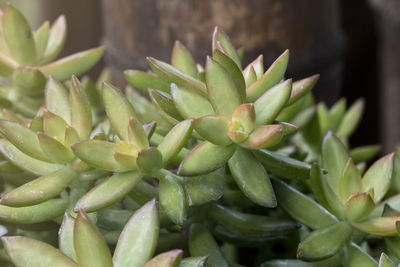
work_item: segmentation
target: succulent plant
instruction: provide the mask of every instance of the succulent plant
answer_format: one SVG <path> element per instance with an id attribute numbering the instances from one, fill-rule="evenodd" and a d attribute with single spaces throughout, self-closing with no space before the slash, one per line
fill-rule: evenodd
<path id="1" fill-rule="evenodd" d="M 125 75 L 130 86 L 124 92 L 111 85 L 110 73 L 105 69 L 96 82 L 87 77 L 77 78 L 100 58 L 103 47 L 84 52 L 50 63 L 61 49 L 65 36 L 65 18 L 59 18 L 50 29 L 48 22 L 28 37 L 20 32 L 32 32 L 24 16 L 9 5 L 2 15 L 0 33 L 0 74 L 10 80 L 4 86 L 2 103 L 4 107 L 0 121 L 0 213 L 2 244 L 0 260 L 6 266 L 141 266 L 149 267 L 242 266 L 243 262 L 256 266 L 394 266 L 400 262 L 400 191 L 400 156 L 390 153 L 369 166 L 368 162 L 379 153 L 380 146 L 350 147 L 349 138 L 361 120 L 364 102 L 358 99 L 347 111 L 345 100 L 340 100 L 329 110 L 324 103 L 316 104 L 310 91 L 318 80 L 318 74 L 293 82 L 284 78 L 289 55 L 287 50 L 265 71 L 262 55 L 242 69 L 242 55 L 233 45 L 226 33 L 216 27 L 212 40 L 212 57 L 207 57 L 205 67 L 197 64 L 186 47 L 178 41 L 174 45 L 170 64 L 151 58 L 147 58 L 152 71 L 126 70 Z M 35 103 L 27 106 L 24 101 Z"/>

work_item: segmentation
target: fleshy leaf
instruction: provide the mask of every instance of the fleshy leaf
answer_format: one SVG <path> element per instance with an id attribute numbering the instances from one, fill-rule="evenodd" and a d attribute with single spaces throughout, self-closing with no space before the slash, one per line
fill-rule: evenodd
<path id="1" fill-rule="evenodd" d="M 218 46 L 219 41 L 220 45 L 228 56 L 236 63 L 240 70 L 241 68 L 241 61 L 237 52 L 230 39 L 226 33 L 220 28 L 216 26 L 213 33 L 212 38 L 212 48 L 213 52 Z"/>
<path id="2" fill-rule="evenodd" d="M 345 114 L 336 132 L 336 133 L 339 138 L 348 137 L 355 131 L 357 127 L 361 120 L 364 108 L 365 103 L 363 99 L 360 99 L 355 102 L 348 110 Z"/>
<path id="3" fill-rule="evenodd" d="M 248 137 L 244 142 L 240 143 L 240 145 L 246 148 L 251 149 L 261 149 L 271 147 L 277 145 L 282 140 L 284 133 L 284 128 L 279 125 L 263 125 L 256 128 Z"/>
<path id="4" fill-rule="evenodd" d="M 46 86 L 45 93 L 45 100 L 46 108 L 51 112 L 57 115 L 63 119 L 68 123 L 72 122 L 70 118 L 71 110 L 69 100 L 68 92 L 59 81 L 55 80 L 52 76 L 49 76 Z"/>
<path id="5" fill-rule="evenodd" d="M 257 76 L 255 71 L 253 67 L 254 66 L 250 66 L 250 67 L 245 69 L 243 72 L 243 76 L 245 80 L 246 89 L 247 88 L 248 88 L 252 85 L 257 81 Z"/>
<path id="6" fill-rule="evenodd" d="M 74 248 L 73 239 L 74 223 L 74 219 L 66 212 L 59 230 L 58 238 L 59 242 L 58 243 L 60 251 L 70 258 L 74 260 L 75 261 L 77 260 Z"/>
<path id="7" fill-rule="evenodd" d="M 124 72 L 126 81 L 133 87 L 138 90 L 142 93 L 146 95 L 148 94 L 148 89 L 150 88 L 161 91 L 169 93 L 170 89 L 170 85 L 156 76 L 152 74 L 136 70 L 127 70 L 125 71 Z"/>
<path id="8" fill-rule="evenodd" d="M 13 85 L 21 94 L 29 96 L 40 96 L 43 94 L 46 82 L 45 76 L 35 67 L 23 66 L 16 69 L 13 73 L 12 81 Z"/>
<path id="9" fill-rule="evenodd" d="M 175 124 L 182 120 L 182 118 L 169 95 L 160 91 L 149 89 L 149 94 L 152 102 L 161 114 L 165 118 L 173 124 Z"/>
<path id="10" fill-rule="evenodd" d="M 350 247 L 349 248 L 349 254 L 348 252 L 347 258 L 345 262 L 346 266 L 351 267 L 356 267 L 360 266 L 367 267 L 374 267 L 378 266 L 378 264 L 375 260 L 374 258 L 369 255 L 357 245 L 355 243 L 351 243 Z"/>
<path id="11" fill-rule="evenodd" d="M 49 34 L 49 36 L 45 52 L 43 58 L 40 62 L 40 64 L 45 64 L 54 60 L 58 55 L 61 51 L 66 39 L 67 30 L 67 26 L 65 17 L 66 16 L 62 15 L 57 18 L 57 19 L 52 25 Z"/>
<path id="12" fill-rule="evenodd" d="M 373 235 L 384 236 L 393 236 L 397 235 L 396 225 L 399 220 L 400 222 L 400 216 L 392 216 L 388 217 L 372 217 L 368 219 L 358 223 L 354 222 L 352 224 L 353 226 L 362 231 Z"/>
<path id="13" fill-rule="evenodd" d="M 179 267 L 204 267 L 206 263 L 207 259 L 207 256 L 202 256 L 204 257 L 189 257 L 182 259 L 182 260 L 179 265 Z"/>
<path id="14" fill-rule="evenodd" d="M 370 160 L 376 156 L 381 150 L 381 146 L 379 145 L 369 145 L 365 146 L 357 147 L 349 151 L 350 157 L 353 159 L 355 163 L 366 162 Z"/>
<path id="15" fill-rule="evenodd" d="M 144 205 L 138 210 L 135 213 L 129 220 L 125 226 L 119 238 L 114 254 L 113 259 L 114 267 L 123 267 L 127 266 L 134 267 L 142 267 L 151 257 L 154 252 L 157 243 L 159 228 L 159 222 L 158 213 L 155 200 L 153 200 Z"/>
<path id="16" fill-rule="evenodd" d="M 56 138 L 60 140 L 64 140 L 65 136 L 65 132 L 68 125 L 65 120 L 53 113 L 46 109 L 43 112 L 43 130 L 46 135 Z"/>
<path id="17" fill-rule="evenodd" d="M 229 121 L 224 117 L 217 115 L 209 115 L 198 118 L 193 121 L 193 126 L 197 133 L 199 134 L 208 141 L 214 144 L 219 145 L 225 146 L 229 145 L 233 142 L 229 137 L 228 133 L 229 129 Z"/>
<path id="18" fill-rule="evenodd" d="M 243 72 L 244 73 L 248 70 L 252 68 L 253 68 L 254 73 L 256 76 L 256 81 L 259 77 L 260 79 L 264 73 L 263 56 L 264 55 L 259 55 L 258 57 L 249 64 L 248 65 Z"/>
<path id="19" fill-rule="evenodd" d="M 229 159 L 228 164 L 232 175 L 236 183 L 242 192 L 252 201 L 262 206 L 269 207 L 275 207 L 277 204 L 275 195 L 268 174 L 262 166 L 251 152 L 242 148 L 238 147 L 232 157 Z"/>
<path id="20" fill-rule="evenodd" d="M 357 193 L 350 197 L 345 204 L 344 209 L 344 214 L 347 219 L 351 221 L 361 221 L 367 218 L 375 208 L 375 204 L 373 200 L 368 192 L 364 192 L 366 193 Z"/>
<path id="21" fill-rule="evenodd" d="M 232 115 L 232 122 L 235 123 L 239 123 L 241 130 L 246 131 L 244 132 L 250 133 L 255 127 L 255 122 L 256 118 L 254 104 L 252 103 L 246 103 L 248 104 L 243 104 L 236 108 Z"/>
<path id="22" fill-rule="evenodd" d="M 287 105 L 291 105 L 310 92 L 317 82 L 319 78 L 319 73 L 315 75 L 311 76 L 295 82 L 293 84 L 292 90 L 290 98 L 287 103 Z"/>
<path id="23" fill-rule="evenodd" d="M 129 142 L 133 144 L 136 148 L 141 149 L 147 148 L 149 145 L 149 143 L 147 135 L 141 123 L 136 118 L 132 117 L 129 122 L 128 129 L 128 138 Z"/>
<path id="24" fill-rule="evenodd" d="M 195 78 L 197 77 L 197 69 L 195 61 L 193 57 L 189 51 L 183 44 L 178 41 L 176 41 L 173 48 L 171 56 L 171 63 L 174 67 L 192 77 Z"/>
<path id="25" fill-rule="evenodd" d="M 36 53 L 36 60 L 40 60 L 44 54 L 45 51 L 48 43 L 49 35 L 50 25 L 49 21 L 45 21 L 34 33 L 33 38 L 34 38 Z"/>
<path id="26" fill-rule="evenodd" d="M 45 153 L 53 162 L 62 164 L 65 163 L 69 162 L 75 158 L 75 156 L 70 149 L 65 146 L 65 145 L 58 141 L 54 138 L 47 135 L 39 132 L 37 135 L 40 145 L 42 149 Z"/>
<path id="27" fill-rule="evenodd" d="M 90 135 L 92 128 L 92 114 L 88 100 L 84 92 L 84 88 L 76 76 L 72 76 L 72 85 L 70 91 L 70 96 L 69 96 L 71 108 L 71 125 L 77 132 L 82 139 L 88 139 Z"/>
<path id="28" fill-rule="evenodd" d="M 357 167 L 351 158 L 349 158 L 343 170 L 342 178 L 341 178 L 339 186 L 340 198 L 341 196 L 342 203 L 344 203 L 348 200 L 351 195 L 355 193 L 360 192 L 361 188 L 361 175 Z"/>
<path id="29" fill-rule="evenodd" d="M 158 255 L 144 265 L 143 267 L 178 267 L 182 257 L 183 251 L 179 249 L 175 249 Z"/>
<path id="30" fill-rule="evenodd" d="M 140 172 L 144 174 L 151 175 L 154 171 L 158 171 L 162 167 L 163 161 L 162 163 L 163 158 L 161 153 L 157 148 L 153 147 L 149 147 L 140 151 L 139 152 L 136 160 L 136 164 Z"/>
<path id="31" fill-rule="evenodd" d="M 389 256 L 382 252 L 380 258 L 379 263 L 379 267 L 394 267 L 398 266 L 389 258 Z"/>

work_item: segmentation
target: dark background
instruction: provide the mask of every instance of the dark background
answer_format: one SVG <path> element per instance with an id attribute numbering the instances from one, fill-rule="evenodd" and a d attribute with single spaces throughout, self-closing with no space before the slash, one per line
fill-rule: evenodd
<path id="1" fill-rule="evenodd" d="M 393 151 L 400 137 L 400 92 L 400 1 L 394 0 L 323 0 L 251 0 L 247 1 L 235 0 L 87 0 L 83 1 L 41 0 L 36 1 L 22 0 L 10 1 L 25 13 L 35 29 L 46 19 L 53 21 L 60 14 L 66 14 L 68 23 L 68 36 L 63 55 L 96 46 L 100 43 L 107 44 L 107 51 L 103 61 L 91 73 L 94 77 L 105 64 L 112 69 L 115 75 L 115 83 L 120 86 L 124 85 L 122 71 L 129 68 L 146 69 L 145 56 L 152 56 L 162 60 L 169 60 L 170 50 L 175 39 L 182 41 L 202 64 L 206 55 L 210 53 L 210 41 L 213 25 L 219 25 L 229 34 L 235 45 L 244 47 L 246 51 L 245 61 L 252 59 L 260 53 L 264 54 L 264 62 L 267 67 L 280 53 L 289 47 L 291 54 L 287 76 L 297 79 L 317 73 L 322 75 L 315 92 L 319 100 L 331 105 L 341 97 L 346 97 L 349 105 L 361 96 L 366 100 L 366 111 L 360 127 L 351 139 L 353 146 L 380 143 L 384 144 L 384 152 Z M 2 8 L 8 1 L 0 1 Z"/>

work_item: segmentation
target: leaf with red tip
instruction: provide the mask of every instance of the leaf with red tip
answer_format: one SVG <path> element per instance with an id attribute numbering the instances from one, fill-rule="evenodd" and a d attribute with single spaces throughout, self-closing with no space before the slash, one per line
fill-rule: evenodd
<path id="1" fill-rule="evenodd" d="M 183 253 L 183 251 L 179 249 L 175 249 L 158 255 L 144 265 L 143 267 L 178 267 L 182 257 Z"/>
<path id="2" fill-rule="evenodd" d="M 279 125 L 263 125 L 256 128 L 248 137 L 244 142 L 240 143 L 240 146 L 250 149 L 259 149 L 271 147 L 276 145 L 282 140 L 284 133 L 284 128 Z"/>
<path id="3" fill-rule="evenodd" d="M 216 26 L 213 33 L 212 38 L 212 48 L 213 52 L 218 46 L 219 41 L 220 45 L 229 57 L 236 63 L 240 70 L 241 68 L 241 61 L 237 52 L 230 39 L 226 33 L 220 28 Z"/>
<path id="4" fill-rule="evenodd" d="M 251 67 L 247 68 L 243 71 L 243 75 L 245 82 L 246 88 L 248 88 L 252 85 L 257 81 L 257 76 L 255 71 L 253 67 L 254 66 L 249 66 Z"/>
<path id="5" fill-rule="evenodd" d="M 373 217 L 358 223 L 354 222 L 352 224 L 353 226 L 362 231 L 371 234 L 381 236 L 392 236 L 397 235 L 397 232 L 396 227 L 397 221 L 400 221 L 400 216 L 393 216 L 389 217 Z"/>
<path id="6" fill-rule="evenodd" d="M 238 122 L 243 131 L 249 133 L 254 130 L 255 126 L 255 122 L 256 118 L 254 104 L 252 103 L 245 103 L 247 104 L 243 104 L 236 108 L 232 115 L 232 122 Z"/>
<path id="7" fill-rule="evenodd" d="M 264 73 L 263 56 L 264 55 L 259 55 L 258 57 L 249 64 L 248 65 L 243 72 L 244 73 L 250 69 L 252 68 L 256 76 L 256 80 L 260 78 L 261 78 Z"/>
<path id="8" fill-rule="evenodd" d="M 366 193 L 356 193 L 349 198 L 345 204 L 344 209 L 344 214 L 345 216 L 348 220 L 357 222 L 366 219 L 371 213 L 375 207 L 375 204 L 369 193 L 365 192 Z"/>
<path id="9" fill-rule="evenodd" d="M 56 138 L 60 140 L 64 140 L 66 128 L 68 125 L 64 119 L 53 113 L 45 109 L 43 113 L 43 127 L 44 133 L 51 137 Z"/>

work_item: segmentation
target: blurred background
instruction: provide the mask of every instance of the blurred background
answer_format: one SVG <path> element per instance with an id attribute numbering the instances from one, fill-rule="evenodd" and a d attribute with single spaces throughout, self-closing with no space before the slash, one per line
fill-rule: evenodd
<path id="1" fill-rule="evenodd" d="M 314 91 L 318 101 L 323 101 L 330 106 L 341 97 L 346 97 L 349 105 L 362 96 L 366 101 L 366 110 L 362 123 L 351 141 L 353 145 L 383 143 L 385 152 L 392 151 L 400 139 L 400 0 L 301 0 L 198 0 L 68 0 L 20 0 L 6 1 L 0 0 L 2 9 L 9 1 L 25 14 L 36 29 L 45 20 L 53 21 L 60 14 L 66 14 L 68 25 L 68 33 L 66 45 L 61 56 L 96 46 L 100 43 L 107 45 L 106 54 L 102 63 L 97 65 L 91 74 L 95 75 L 105 66 L 110 67 L 114 75 L 116 84 L 121 87 L 125 86 L 122 74 L 124 69 L 147 69 L 145 57 L 149 56 L 168 61 L 173 42 L 178 39 L 189 48 L 199 63 L 203 64 L 206 55 L 211 53 L 210 43 L 212 31 L 215 25 L 221 26 L 228 34 L 236 46 L 245 48 L 245 65 L 259 54 L 264 54 L 264 64 L 267 66 L 288 47 L 290 51 L 290 58 L 287 76 L 297 79 L 319 73 L 321 77 Z"/>

